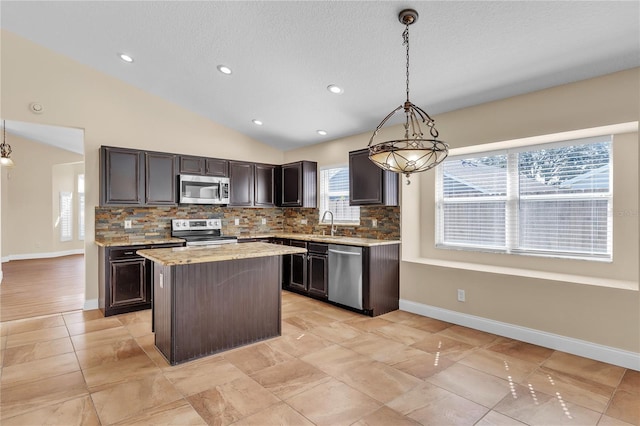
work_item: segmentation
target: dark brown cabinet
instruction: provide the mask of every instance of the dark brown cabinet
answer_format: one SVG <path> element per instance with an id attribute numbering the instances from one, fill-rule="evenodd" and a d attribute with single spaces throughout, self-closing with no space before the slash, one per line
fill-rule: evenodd
<path id="1" fill-rule="evenodd" d="M 368 159 L 368 148 L 363 150 L 353 151 L 349 153 L 349 204 L 353 206 L 381 205 L 392 206 L 398 206 L 398 174 L 389 171 L 383 170 Z"/>
<path id="2" fill-rule="evenodd" d="M 100 150 L 100 205 L 176 205 L 176 166 L 177 156 L 173 154 L 143 151 L 103 146 Z"/>
<path id="3" fill-rule="evenodd" d="M 280 167 L 280 177 L 278 181 L 279 187 L 279 205 L 283 207 L 296 207 L 317 208 L 317 163 L 309 161 L 301 161 L 293 163 L 287 164 Z"/>
<path id="4" fill-rule="evenodd" d="M 143 152 L 134 150 L 110 147 L 101 147 L 100 154 L 101 179 L 100 186 L 100 205 L 140 205 L 144 204 L 144 161 Z"/>
<path id="5" fill-rule="evenodd" d="M 210 158 L 191 156 L 180 156 L 179 161 L 179 172 L 182 174 L 201 175 L 223 177 L 228 177 L 228 160 L 214 158 Z"/>
<path id="6" fill-rule="evenodd" d="M 114 315 L 152 308 L 153 297 L 151 285 L 152 281 L 152 262 L 136 254 L 137 250 L 156 248 L 181 246 L 182 244 L 171 243 L 167 244 L 99 247 L 99 307 L 105 316 Z"/>
<path id="7" fill-rule="evenodd" d="M 290 245 L 298 247 L 307 248 L 308 253 L 296 254 L 290 255 L 288 260 L 289 272 L 288 289 L 296 292 L 323 299 L 327 299 L 328 289 L 328 245 L 326 244 L 291 240 Z"/>
<path id="8" fill-rule="evenodd" d="M 162 153 L 145 152 L 145 200 L 146 204 L 161 205 L 176 205 L 176 169 L 177 155 Z"/>
<path id="9" fill-rule="evenodd" d="M 254 167 L 253 163 L 229 161 L 230 193 L 230 206 L 253 206 L 254 180 Z"/>
<path id="10" fill-rule="evenodd" d="M 272 165 L 233 161 L 229 161 L 230 189 L 230 206 L 261 207 L 271 207 L 275 206 L 275 176 L 276 166 Z"/>
<path id="11" fill-rule="evenodd" d="M 254 164 L 254 205 L 261 207 L 271 207 L 275 206 L 275 192 L 274 188 L 275 184 L 275 174 L 276 166 L 263 164 Z"/>

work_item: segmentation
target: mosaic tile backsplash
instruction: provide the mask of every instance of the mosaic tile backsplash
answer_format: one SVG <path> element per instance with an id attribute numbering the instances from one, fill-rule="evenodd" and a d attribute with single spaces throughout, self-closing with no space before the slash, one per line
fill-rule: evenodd
<path id="1" fill-rule="evenodd" d="M 238 237 L 269 234 L 278 232 L 315 234 L 330 233 L 329 225 L 319 225 L 319 209 L 287 208 L 243 208 L 212 206 L 191 205 L 174 207 L 95 207 L 95 239 L 102 241 L 141 241 L 169 238 L 171 231 L 171 219 L 180 218 L 222 218 L 222 235 L 233 235 Z M 338 226 L 336 235 L 383 239 L 400 239 L 400 207 L 361 207 L 361 218 L 359 226 Z M 131 229 L 124 229 L 124 220 L 132 220 Z M 377 227 L 373 227 L 373 219 L 377 219 Z M 235 219 L 239 219 L 239 225 L 235 225 Z"/>

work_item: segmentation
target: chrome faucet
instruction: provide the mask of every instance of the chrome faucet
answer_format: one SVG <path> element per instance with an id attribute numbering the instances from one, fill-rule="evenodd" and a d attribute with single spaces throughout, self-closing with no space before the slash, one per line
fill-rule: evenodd
<path id="1" fill-rule="evenodd" d="M 327 214 L 328 213 L 329 213 L 331 217 L 331 221 L 330 226 L 331 224 L 331 231 L 330 229 L 331 236 L 334 236 L 335 234 L 334 217 L 333 212 L 330 211 L 330 210 L 326 210 L 328 211 L 325 211 L 322 217 L 321 222 L 325 223 L 325 218 Z"/>

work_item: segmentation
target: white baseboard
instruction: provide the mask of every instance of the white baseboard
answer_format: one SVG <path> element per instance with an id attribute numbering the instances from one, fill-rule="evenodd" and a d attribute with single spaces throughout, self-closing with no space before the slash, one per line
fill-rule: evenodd
<path id="1" fill-rule="evenodd" d="M 32 259 L 51 258 L 84 253 L 84 249 L 74 249 L 70 250 L 55 252 L 36 253 L 18 254 L 5 256 L 1 258 L 2 263 L 7 262 L 13 260 L 23 260 Z"/>
<path id="2" fill-rule="evenodd" d="M 640 353 L 631 352 L 582 340 L 506 323 L 415 302 L 401 299 L 400 304 L 400 309 L 409 312 L 456 324 L 529 343 L 616 365 L 635 370 L 640 371 Z"/>
<path id="3" fill-rule="evenodd" d="M 86 299 L 83 307 L 83 310 L 94 310 L 99 308 L 98 299 L 88 299 L 87 301 Z"/>

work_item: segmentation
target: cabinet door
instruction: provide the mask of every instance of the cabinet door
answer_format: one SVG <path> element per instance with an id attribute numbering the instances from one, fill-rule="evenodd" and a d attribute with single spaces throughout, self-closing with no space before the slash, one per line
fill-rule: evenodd
<path id="1" fill-rule="evenodd" d="M 254 206 L 267 207 L 273 207 L 275 204 L 274 190 L 275 166 L 271 165 L 255 164 L 254 173 L 255 171 L 254 202 Z"/>
<path id="2" fill-rule="evenodd" d="M 325 298 L 327 297 L 328 283 L 328 261 L 327 256 L 311 253 L 308 256 L 308 290 L 310 294 Z"/>
<path id="3" fill-rule="evenodd" d="M 180 156 L 180 163 L 179 170 L 181 174 L 203 175 L 205 170 L 205 165 L 204 158 L 200 157 L 186 156 Z"/>
<path id="4" fill-rule="evenodd" d="M 254 170 L 253 163 L 230 161 L 229 163 L 230 191 L 230 206 L 253 206 L 254 179 Z"/>
<path id="5" fill-rule="evenodd" d="M 209 176 L 228 177 L 228 160 L 219 159 L 207 158 L 205 162 L 205 174 Z"/>
<path id="6" fill-rule="evenodd" d="M 295 289 L 303 291 L 307 291 L 307 258 L 306 254 L 302 253 L 291 254 L 290 263 L 289 286 L 290 288 Z"/>
<path id="7" fill-rule="evenodd" d="M 293 207 L 302 206 L 302 168 L 300 163 L 296 163 L 294 164 L 284 165 L 281 167 L 282 179 L 282 206 Z"/>
<path id="8" fill-rule="evenodd" d="M 101 205 L 142 205 L 144 202 L 144 167 L 143 152 L 135 150 L 107 147 L 101 147 L 100 153 L 101 159 L 101 184 L 100 188 L 101 196 Z"/>
<path id="9" fill-rule="evenodd" d="M 146 174 L 145 185 L 146 203 L 157 205 L 176 205 L 176 155 L 171 154 L 146 152 L 145 155 L 145 164 Z"/>
<path id="10" fill-rule="evenodd" d="M 383 200 L 382 189 L 382 174 L 383 170 L 370 161 L 368 157 L 368 149 L 349 153 L 349 191 L 350 205 L 369 205 L 382 204 Z"/>
<path id="11" fill-rule="evenodd" d="M 146 303 L 150 301 L 150 295 L 147 289 L 147 283 L 145 265 L 145 260 L 142 258 L 128 260 L 110 261 L 111 269 L 110 307 L 116 307 Z"/>
<path id="12" fill-rule="evenodd" d="M 349 153 L 349 204 L 353 206 L 370 205 L 377 205 L 398 206 L 398 174 L 388 171 L 383 170 L 368 159 L 368 149 L 354 151 Z"/>

